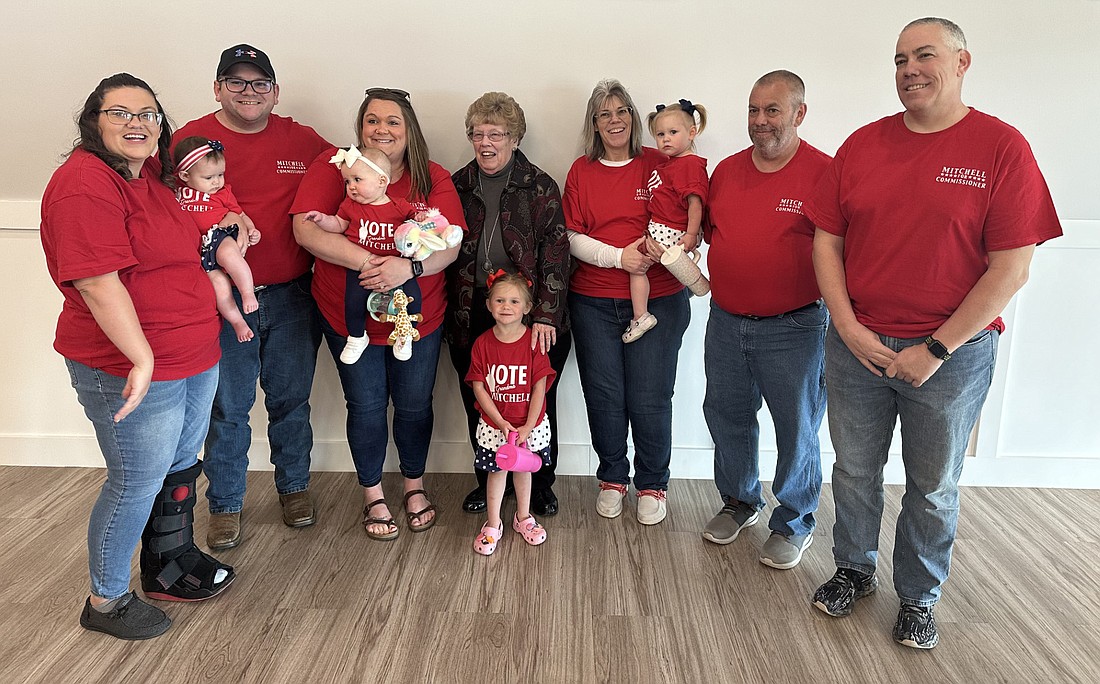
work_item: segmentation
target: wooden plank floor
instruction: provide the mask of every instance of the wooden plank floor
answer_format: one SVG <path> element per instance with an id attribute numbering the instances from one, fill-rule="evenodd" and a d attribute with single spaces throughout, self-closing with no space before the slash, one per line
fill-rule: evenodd
<path id="1" fill-rule="evenodd" d="M 966 488 L 951 580 L 937 611 L 942 644 L 930 653 L 899 647 L 889 638 L 898 605 L 891 587 L 889 554 L 901 488 L 888 488 L 880 593 L 860 602 L 854 616 L 835 620 L 812 608 L 807 598 L 831 572 L 832 493 L 825 488 L 816 540 L 797 569 L 780 573 L 761 565 L 756 555 L 768 532 L 762 523 L 725 548 L 703 542 L 698 532 L 717 508 L 717 495 L 709 481 L 673 481 L 667 521 L 649 529 L 635 522 L 633 495 L 622 518 L 606 521 L 593 513 L 594 479 L 560 477 L 561 514 L 547 521 L 549 542 L 530 549 L 509 531 L 494 557 L 480 558 L 469 547 L 482 520 L 462 512 L 459 504 L 473 479 L 468 475 L 427 475 L 427 486 L 443 509 L 439 525 L 423 535 L 403 531 L 396 543 L 367 540 L 359 523 L 361 496 L 352 473 L 317 473 L 313 481 L 320 523 L 297 531 L 282 525 L 270 473 L 249 473 L 243 546 L 219 555 L 238 569 L 236 584 L 217 600 L 195 605 L 163 604 L 175 623 L 165 636 L 146 642 L 126 643 L 80 629 L 77 618 L 87 592 L 86 521 L 104 472 L 94 469 L 0 468 L 0 682 L 668 682 L 978 682 L 1100 681 L 1100 491 Z M 207 516 L 201 499 L 196 536 L 204 539 Z M 400 482 L 388 473 L 386 482 L 395 505 Z"/>

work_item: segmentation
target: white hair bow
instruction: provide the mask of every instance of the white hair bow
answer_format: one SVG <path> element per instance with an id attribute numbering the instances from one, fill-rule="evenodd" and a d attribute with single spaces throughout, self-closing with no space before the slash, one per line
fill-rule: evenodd
<path id="1" fill-rule="evenodd" d="M 386 176 L 388 179 L 388 174 L 376 164 L 361 154 L 358 148 L 354 147 L 350 147 L 346 149 L 338 149 L 335 155 L 330 158 L 329 162 L 338 166 L 342 164 L 350 168 L 358 161 L 362 162 L 372 169 L 381 176 Z"/>

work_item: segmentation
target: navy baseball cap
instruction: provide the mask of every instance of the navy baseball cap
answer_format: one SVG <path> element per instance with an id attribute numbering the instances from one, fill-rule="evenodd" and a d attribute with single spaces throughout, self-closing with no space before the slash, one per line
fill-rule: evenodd
<path id="1" fill-rule="evenodd" d="M 276 80 L 275 73 L 268 56 L 262 51 L 247 44 L 240 44 L 222 51 L 216 74 L 219 78 L 234 65 L 240 63 L 248 63 L 253 65 L 263 72 L 274 81 Z"/>

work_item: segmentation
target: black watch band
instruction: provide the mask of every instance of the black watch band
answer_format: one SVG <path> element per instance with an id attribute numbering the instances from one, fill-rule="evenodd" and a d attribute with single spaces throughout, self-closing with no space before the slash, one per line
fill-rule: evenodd
<path id="1" fill-rule="evenodd" d="M 951 354 L 946 347 L 942 343 L 931 336 L 925 338 L 925 342 L 931 354 L 943 361 L 947 361 L 951 358 Z"/>
<path id="2" fill-rule="evenodd" d="M 411 265 L 412 269 L 412 278 L 417 278 L 423 274 L 424 267 L 422 261 L 410 260 Z"/>

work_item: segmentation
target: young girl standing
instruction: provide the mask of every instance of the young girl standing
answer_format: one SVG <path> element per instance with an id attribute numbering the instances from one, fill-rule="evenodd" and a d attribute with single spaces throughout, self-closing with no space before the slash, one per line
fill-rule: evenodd
<path id="1" fill-rule="evenodd" d="M 176 192 L 180 208 L 194 220 L 203 237 L 200 252 L 201 261 L 213 284 L 218 312 L 232 326 L 239 342 L 246 342 L 253 338 L 253 332 L 245 321 L 232 295 L 232 285 L 236 285 L 241 295 L 243 313 L 252 313 L 258 309 L 251 270 L 243 257 L 249 246 L 258 243 L 260 234 L 249 217 L 243 212 L 225 179 L 224 147 L 220 142 L 192 135 L 180 141 L 173 150 L 177 176 L 185 185 Z"/>
<path id="2" fill-rule="evenodd" d="M 705 159 L 695 154 L 694 138 L 706 127 L 706 111 L 704 107 L 683 99 L 677 103 L 658 106 L 647 118 L 647 124 L 660 152 L 668 157 L 651 175 L 648 185 L 651 194 L 648 233 L 651 238 L 666 248 L 682 243 L 685 253 L 694 250 L 699 243 L 702 219 L 709 188 Z M 633 318 L 623 336 L 624 343 L 634 342 L 657 324 L 657 318 L 647 310 L 650 288 L 648 276 L 644 274 L 630 274 L 630 284 Z"/>
<path id="3" fill-rule="evenodd" d="M 475 553 L 488 556 L 495 551 L 503 530 L 501 509 L 507 474 L 496 464 L 496 450 L 507 441 L 509 431 L 518 434 L 516 441 L 541 457 L 544 465 L 550 464 L 550 425 L 545 413 L 545 393 L 556 377 L 547 355 L 536 349 L 531 331 L 523 322 L 533 305 L 529 284 L 522 276 L 498 271 L 488 278 L 487 306 L 496 324 L 476 340 L 471 350 L 471 366 L 464 380 L 472 386 L 480 416 L 474 467 L 488 472 L 487 497 L 488 518 L 474 542 Z M 546 531 L 530 514 L 531 472 L 513 472 L 517 507 L 511 526 L 528 544 L 537 545 L 546 541 Z"/>

